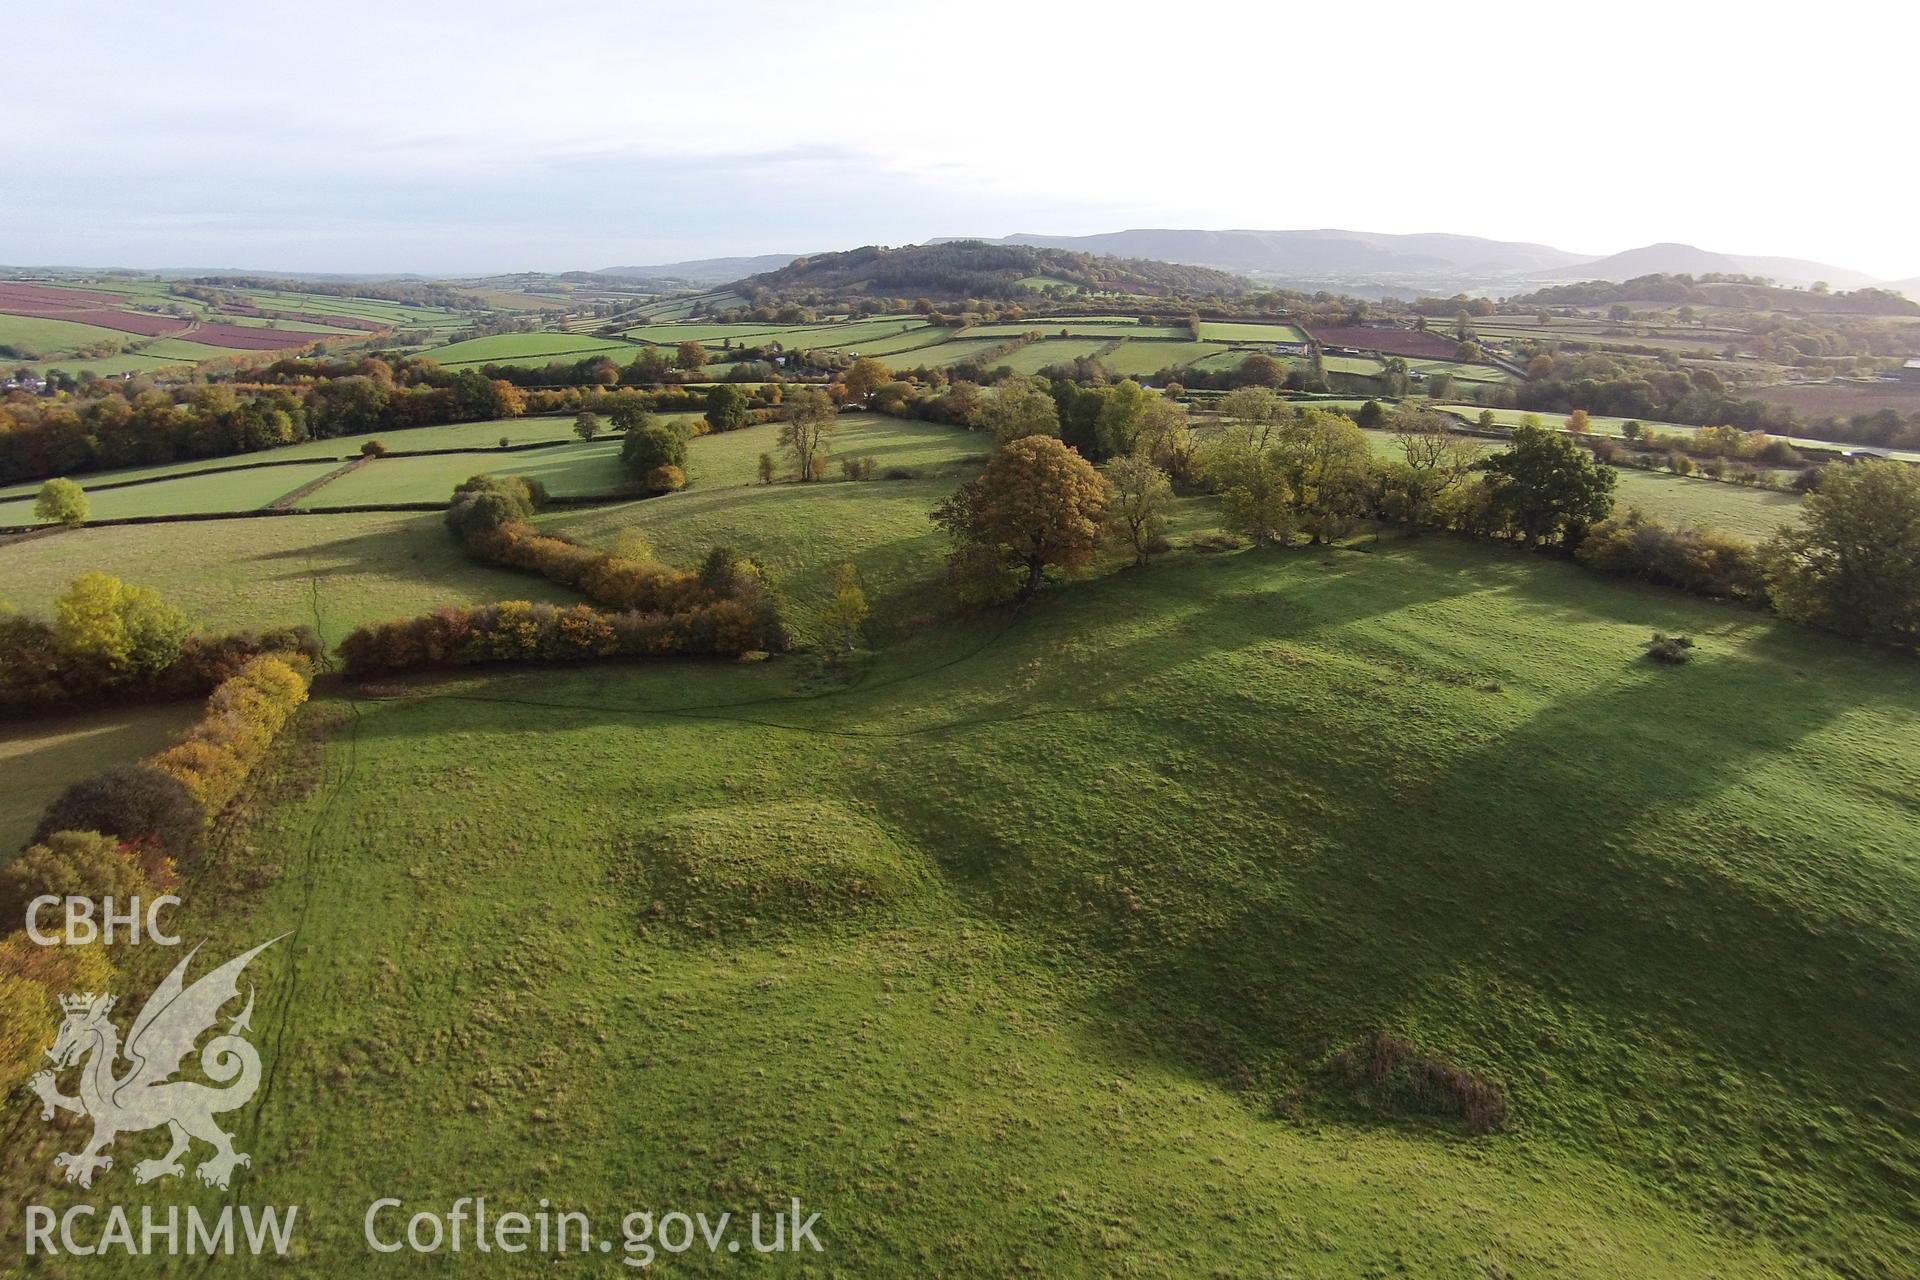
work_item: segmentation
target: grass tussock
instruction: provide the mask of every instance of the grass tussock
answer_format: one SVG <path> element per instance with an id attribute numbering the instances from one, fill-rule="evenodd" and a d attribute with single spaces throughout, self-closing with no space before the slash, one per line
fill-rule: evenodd
<path id="1" fill-rule="evenodd" d="M 1505 1128 L 1512 1108 L 1502 1085 L 1409 1041 L 1382 1031 L 1334 1055 L 1327 1069 L 1336 1082 L 1355 1091 L 1359 1100 L 1373 1109 L 1397 1115 L 1424 1115 L 1456 1120 L 1468 1134 L 1483 1134 Z"/>

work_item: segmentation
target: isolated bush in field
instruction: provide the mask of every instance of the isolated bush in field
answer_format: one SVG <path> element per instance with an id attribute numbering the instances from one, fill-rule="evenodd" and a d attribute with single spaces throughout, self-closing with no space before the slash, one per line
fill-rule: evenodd
<path id="1" fill-rule="evenodd" d="M 55 478 L 45 482 L 38 492 L 34 506 L 34 513 L 37 519 L 69 526 L 85 523 L 90 513 L 90 502 L 82 487 L 71 479 Z"/>
<path id="2" fill-rule="evenodd" d="M 1673 526 L 1631 510 L 1595 525 L 1574 553 L 1580 562 L 1602 573 L 1668 586 L 1708 597 L 1756 601 L 1765 599 L 1766 587 L 1760 557 L 1755 546 L 1735 537 L 1715 531 Z"/>
<path id="3" fill-rule="evenodd" d="M 98 667 L 106 684 L 153 677 L 177 659 L 188 629 L 184 613 L 161 600 L 157 593 L 96 571 L 77 576 L 55 603 L 54 638 L 63 654 Z"/>
<path id="4" fill-rule="evenodd" d="M 374 439 L 363 443 L 359 451 L 363 457 L 375 458 L 385 456 L 388 452 L 388 448 L 380 440 Z"/>
<path id="5" fill-rule="evenodd" d="M 1459 1120 L 1467 1133 L 1482 1134 L 1504 1127 L 1511 1110 L 1502 1086 L 1404 1039 L 1382 1032 L 1340 1052 L 1329 1063 L 1328 1072 L 1336 1081 L 1353 1089 L 1358 1099 L 1375 1109 L 1392 1113 L 1437 1116 Z"/>
<path id="6" fill-rule="evenodd" d="M 771 452 L 763 452 L 759 455 L 757 471 L 759 483 L 763 485 L 769 485 L 773 483 L 777 472 L 777 464 Z"/>
<path id="7" fill-rule="evenodd" d="M 130 898 L 151 898 L 153 886 L 140 864 L 116 839 L 93 831 L 61 830 L 36 841 L 0 870 L 0 919 L 9 929 L 23 925 L 27 908 L 34 898 L 45 895 L 92 899 L 96 905 L 96 919 L 102 898 L 114 898 L 123 906 Z"/>
<path id="8" fill-rule="evenodd" d="M 1653 660 L 1667 665 L 1681 665 L 1689 662 L 1695 642 L 1685 635 L 1671 636 L 1656 632 L 1646 646 L 1647 655 Z"/>
<path id="9" fill-rule="evenodd" d="M 678 465 L 664 465 L 652 469 L 647 475 L 645 482 L 646 487 L 650 492 L 659 493 L 675 492 L 685 487 L 687 482 L 684 470 Z"/>
<path id="10" fill-rule="evenodd" d="M 545 491 L 523 477 L 476 475 L 456 487 L 446 515 L 449 528 L 462 539 L 489 532 L 511 523 L 522 523 L 530 519 L 544 502 Z"/>
<path id="11" fill-rule="evenodd" d="M 841 461 L 841 469 L 844 478 L 850 481 L 864 481 L 872 478 L 877 468 L 876 460 L 872 456 L 845 457 Z"/>
<path id="12" fill-rule="evenodd" d="M 138 846 L 156 845 L 175 857 L 185 857 L 197 847 L 207 813 L 178 779 L 147 765 L 121 765 L 72 784 L 46 808 L 32 838 L 39 843 L 59 831 L 94 831 L 117 838 L 120 842 Z"/>

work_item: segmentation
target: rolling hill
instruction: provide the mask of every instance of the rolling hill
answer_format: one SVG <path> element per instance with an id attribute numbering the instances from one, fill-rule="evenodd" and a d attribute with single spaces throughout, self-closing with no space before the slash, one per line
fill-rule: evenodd
<path id="1" fill-rule="evenodd" d="M 955 301 L 971 298 L 1013 299 L 1056 285 L 1092 292 L 1153 297 L 1229 296 L 1246 291 L 1246 282 L 1223 271 L 1136 258 L 1118 258 L 1045 247 L 986 244 L 975 240 L 895 247 L 874 246 L 798 258 L 782 268 L 749 276 L 735 284 L 736 291 L 819 298 L 882 297 Z"/>
<path id="2" fill-rule="evenodd" d="M 1808 285 L 1824 280 L 1835 289 L 1851 289 L 1874 284 L 1872 275 L 1843 267 L 1792 258 L 1729 255 L 1678 243 L 1659 243 L 1621 252 L 1598 260 L 1566 266 L 1549 273 L 1560 278 L 1585 280 L 1598 279 L 1622 281 L 1655 274 L 1675 275 L 1737 274 L 1767 277 L 1785 285 Z"/>

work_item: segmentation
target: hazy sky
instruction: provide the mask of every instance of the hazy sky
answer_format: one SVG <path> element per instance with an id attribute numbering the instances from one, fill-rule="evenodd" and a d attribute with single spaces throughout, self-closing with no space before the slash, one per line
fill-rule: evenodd
<path id="1" fill-rule="evenodd" d="M 1890 4 L 1652 3 L 1122 3 L 567 3 L 85 3 L 0 0 L 12 46 L 0 72 L 0 263 L 442 272 L 569 269 L 1023 231 L 1072 234 L 1148 226 L 1446 231 L 1543 242 L 1597 255 L 1661 239 L 1729 252 L 1809 257 L 1893 278 L 1920 274 L 1910 70 L 1915 24 Z"/>

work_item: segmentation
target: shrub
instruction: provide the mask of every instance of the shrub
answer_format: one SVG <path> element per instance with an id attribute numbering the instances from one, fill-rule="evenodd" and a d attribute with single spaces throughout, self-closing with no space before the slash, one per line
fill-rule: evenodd
<path id="1" fill-rule="evenodd" d="M 45 947 L 34 945 L 24 932 L 17 932 L 0 943 L 0 1097 L 5 1097 L 48 1063 L 43 1051 L 52 1045 L 58 1026 L 58 996 L 107 990 L 113 983 L 113 969 L 101 945 Z"/>
<path id="2" fill-rule="evenodd" d="M 146 764 L 118 766 L 70 785 L 44 812 L 32 839 L 44 843 L 52 834 L 65 831 L 91 831 L 115 837 L 121 842 L 141 848 L 155 846 L 175 857 L 187 857 L 196 847 L 207 813 L 180 779 Z"/>
<path id="3" fill-rule="evenodd" d="M 877 461 L 871 456 L 841 458 L 841 467 L 844 478 L 851 481 L 864 481 L 872 478 L 877 468 Z"/>
<path id="4" fill-rule="evenodd" d="M 622 445 L 621 460 L 630 476 L 652 485 L 654 472 L 662 467 L 684 468 L 686 457 L 686 441 L 682 434 L 671 426 L 650 422 L 627 431 Z"/>
<path id="5" fill-rule="evenodd" d="M 70 479 L 56 478 L 46 481 L 38 492 L 34 506 L 34 514 L 40 520 L 72 526 L 84 523 L 90 514 L 90 503 L 82 487 Z"/>
<path id="6" fill-rule="evenodd" d="M 1657 662 L 1670 665 L 1682 665 L 1690 661 L 1695 642 L 1688 636 L 1668 636 L 1663 633 L 1656 632 L 1646 646 L 1648 657 Z"/>
<path id="7" fill-rule="evenodd" d="M 1503 1128 L 1511 1108 L 1502 1086 L 1408 1041 L 1381 1031 L 1356 1045 L 1343 1050 L 1329 1062 L 1329 1073 L 1339 1082 L 1354 1089 L 1360 1101 L 1384 1112 L 1448 1117 L 1460 1121 L 1467 1132 L 1478 1134 Z"/>
<path id="8" fill-rule="evenodd" d="M 283 658 L 264 656 L 250 660 L 236 675 L 220 684 L 209 698 L 204 714 L 176 744 L 150 758 L 147 764 L 179 781 L 209 816 L 218 813 L 232 800 L 290 717 L 307 698 L 308 682 L 305 674 Z"/>
<path id="9" fill-rule="evenodd" d="M 1707 597 L 1752 601 L 1765 600 L 1766 589 L 1760 556 L 1752 544 L 1716 531 L 1673 526 L 1633 510 L 1597 524 L 1574 552 L 1578 561 L 1602 573 L 1673 587 Z"/>
<path id="10" fill-rule="evenodd" d="M 151 896 L 154 887 L 142 867 L 117 839 L 94 831 L 61 830 L 42 837 L 0 870 L 0 918 L 11 926 L 24 923 L 27 908 L 34 898 L 44 895 L 93 899 L 98 909 L 101 899 L 110 897 L 120 900 Z"/>
<path id="11" fill-rule="evenodd" d="M 511 523 L 523 523 L 546 504 L 548 496 L 543 484 L 524 476 L 475 475 L 456 487 L 445 517 L 450 529 L 463 539 L 488 532 Z"/>
<path id="12" fill-rule="evenodd" d="M 389 451 L 382 441 L 372 439 L 363 443 L 359 451 L 361 456 L 369 458 L 384 457 Z"/>
<path id="13" fill-rule="evenodd" d="M 645 484 L 649 492 L 660 493 L 678 491 L 686 486 L 686 477 L 682 467 L 674 465 L 663 465 L 654 468 L 647 473 Z"/>

